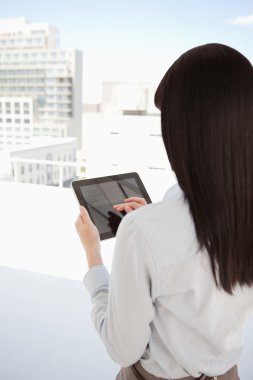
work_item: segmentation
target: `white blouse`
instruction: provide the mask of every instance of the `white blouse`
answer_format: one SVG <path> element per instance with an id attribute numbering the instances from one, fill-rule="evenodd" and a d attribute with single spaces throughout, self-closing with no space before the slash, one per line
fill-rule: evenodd
<path id="1" fill-rule="evenodd" d="M 84 278 L 84 283 L 91 296 L 93 304 L 92 317 L 96 330 L 103 341 L 111 358 L 123 367 L 129 366 L 141 359 L 141 363 L 145 370 L 158 377 L 175 379 L 189 376 L 198 377 L 203 373 L 209 376 L 221 375 L 237 363 L 242 349 L 242 326 L 247 313 L 253 310 L 253 287 L 236 288 L 233 296 L 217 288 L 212 274 L 208 256 L 206 251 L 197 252 L 198 248 L 194 225 L 187 202 L 182 191 L 178 185 L 174 185 L 166 194 L 163 200 L 140 208 L 126 215 L 119 226 L 115 244 L 111 276 L 103 264 L 90 269 Z"/>

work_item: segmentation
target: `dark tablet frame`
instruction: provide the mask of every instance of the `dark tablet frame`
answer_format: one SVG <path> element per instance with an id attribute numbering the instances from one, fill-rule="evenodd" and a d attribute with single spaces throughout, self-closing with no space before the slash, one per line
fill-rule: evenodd
<path id="1" fill-rule="evenodd" d="M 86 202 L 80 189 L 81 186 L 90 185 L 94 185 L 106 182 L 112 182 L 131 178 L 135 179 L 139 189 L 142 193 L 142 197 L 146 200 L 147 203 L 152 203 L 152 202 L 145 188 L 143 183 L 140 178 L 139 174 L 136 172 L 132 172 L 128 173 L 121 174 L 94 178 L 81 180 L 77 180 L 72 182 L 72 187 L 75 193 L 80 205 L 84 206 L 87 210 L 94 224 L 94 221 L 90 212 L 87 206 Z M 102 240 L 110 238 L 115 236 L 112 231 L 104 233 L 100 233 L 100 239 Z"/>

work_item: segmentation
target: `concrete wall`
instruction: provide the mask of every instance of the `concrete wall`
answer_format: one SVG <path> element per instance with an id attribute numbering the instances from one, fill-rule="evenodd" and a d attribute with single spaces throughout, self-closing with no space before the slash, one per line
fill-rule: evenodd
<path id="1" fill-rule="evenodd" d="M 90 318 L 91 304 L 87 293 L 81 282 L 62 279 L 55 277 L 0 267 L 0 380 L 110 380 L 115 378 L 119 368 L 108 356 L 102 343 L 96 334 Z"/>

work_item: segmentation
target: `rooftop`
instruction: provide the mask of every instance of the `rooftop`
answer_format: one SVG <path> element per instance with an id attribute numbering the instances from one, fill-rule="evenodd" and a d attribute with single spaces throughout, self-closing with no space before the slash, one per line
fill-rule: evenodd
<path id="1" fill-rule="evenodd" d="M 31 137 L 31 141 L 28 145 L 22 144 L 24 145 L 10 147 L 9 150 L 11 153 L 15 154 L 15 152 L 28 151 L 28 152 L 33 149 L 37 149 L 41 148 L 59 146 L 65 144 L 76 143 L 76 138 L 74 137 L 61 137 L 41 136 Z M 5 149 L 5 151 L 7 150 L 9 149 Z"/>

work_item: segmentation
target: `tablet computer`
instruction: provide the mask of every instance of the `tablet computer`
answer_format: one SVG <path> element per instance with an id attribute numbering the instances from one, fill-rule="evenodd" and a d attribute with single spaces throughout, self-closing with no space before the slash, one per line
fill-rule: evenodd
<path id="1" fill-rule="evenodd" d="M 135 171 L 131 173 L 128 173 L 103 177 L 73 181 L 72 186 L 80 205 L 83 205 L 87 210 L 91 219 L 96 226 L 99 232 L 101 241 L 115 236 L 119 225 L 126 212 L 117 212 L 112 206 L 116 204 L 123 203 L 125 198 L 134 197 L 140 197 L 145 199 L 147 203 L 151 203 L 151 200 L 139 176 Z"/>

